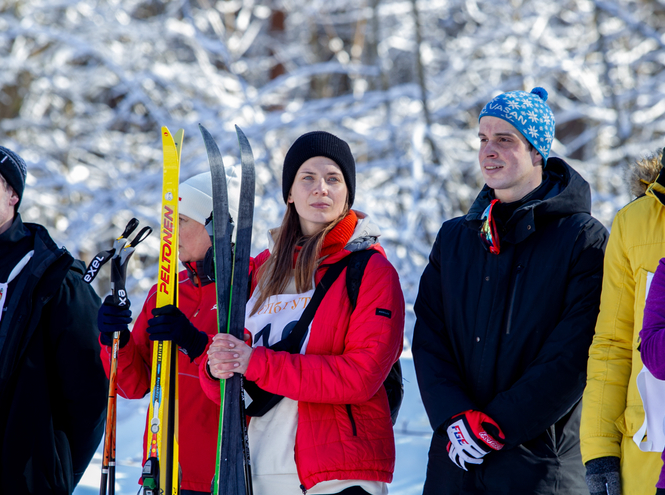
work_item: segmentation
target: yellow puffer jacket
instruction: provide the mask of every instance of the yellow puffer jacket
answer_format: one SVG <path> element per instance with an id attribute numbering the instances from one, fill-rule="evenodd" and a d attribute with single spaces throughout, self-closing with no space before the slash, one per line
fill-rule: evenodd
<path id="1" fill-rule="evenodd" d="M 635 380 L 643 366 L 638 349 L 647 289 L 647 275 L 655 272 L 660 259 L 665 256 L 665 172 L 657 156 L 634 164 L 632 173 L 633 191 L 642 183 L 645 193 L 618 212 L 614 220 L 605 255 L 603 283 L 600 310 L 593 341 L 589 353 L 587 384 L 583 397 L 581 428 L 581 449 L 583 462 L 606 456 L 621 457 L 622 495 L 642 495 L 654 492 L 662 464 L 659 452 L 642 453 L 631 439 L 644 422 L 644 411 Z"/>

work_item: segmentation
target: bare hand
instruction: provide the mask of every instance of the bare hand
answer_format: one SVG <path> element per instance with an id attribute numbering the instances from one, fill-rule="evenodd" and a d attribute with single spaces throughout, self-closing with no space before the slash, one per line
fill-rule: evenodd
<path id="1" fill-rule="evenodd" d="M 219 333 L 214 336 L 208 351 L 208 363 L 211 375 L 216 378 L 221 379 L 231 378 L 234 373 L 243 374 L 246 372 L 253 350 L 251 346 L 231 335 L 226 333 Z M 250 335 L 244 334 L 245 341 L 249 340 Z"/>

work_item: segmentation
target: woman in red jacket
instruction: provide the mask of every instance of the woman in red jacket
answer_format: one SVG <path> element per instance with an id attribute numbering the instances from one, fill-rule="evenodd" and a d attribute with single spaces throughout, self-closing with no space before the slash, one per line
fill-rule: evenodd
<path id="1" fill-rule="evenodd" d="M 201 389 L 198 373 L 200 362 L 206 359 L 205 350 L 211 336 L 217 333 L 216 291 L 212 271 L 204 262 L 206 253 L 211 247 L 210 237 L 205 229 L 204 224 L 212 209 L 212 193 L 211 174 L 207 172 L 192 177 L 179 186 L 179 259 L 187 268 L 179 273 L 179 306 L 169 305 L 156 309 L 156 285 L 151 289 L 131 331 L 127 328 L 131 320 L 131 311 L 113 305 L 112 298 L 107 298 L 99 311 L 98 324 L 100 331 L 101 355 L 107 375 L 110 368 L 110 353 L 114 331 L 121 331 L 118 359 L 118 394 L 128 399 L 139 399 L 149 393 L 151 374 L 153 341 L 169 340 L 179 346 L 178 358 L 179 402 L 179 460 L 182 471 L 181 495 L 210 494 L 210 486 L 215 470 L 216 439 L 220 407 L 208 399 Z M 237 203 L 239 178 L 228 176 L 230 197 Z M 144 435 L 144 460 L 148 427 Z M 236 211 L 230 213 L 235 217 Z"/>
<path id="2" fill-rule="evenodd" d="M 404 301 L 397 273 L 376 241 L 380 233 L 367 215 L 351 210 L 355 191 L 355 163 L 347 143 L 331 134 L 318 131 L 302 135 L 286 154 L 283 172 L 283 194 L 287 208 L 281 227 L 270 232 L 274 245 L 254 260 L 255 288 L 247 305 L 245 327 L 252 340 L 251 347 L 227 334 L 216 334 L 208 353 L 208 366 L 202 365 L 200 373 L 203 389 L 216 403 L 220 401 L 218 380 L 239 373 L 265 391 L 285 397 L 274 406 L 248 423 L 254 492 L 260 494 L 385 494 L 394 470 L 395 446 L 388 401 L 383 382 L 401 353 L 404 322 Z M 318 308 L 297 354 L 268 349 L 288 335 L 312 296 L 314 289 L 330 266 L 354 252 L 370 248 L 381 252 L 369 258 L 354 310 L 349 301 L 344 270 L 331 286 Z"/>

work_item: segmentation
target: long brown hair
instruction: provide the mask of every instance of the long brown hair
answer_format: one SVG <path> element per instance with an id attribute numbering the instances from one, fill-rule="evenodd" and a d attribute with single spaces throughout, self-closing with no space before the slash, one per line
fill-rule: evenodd
<path id="1" fill-rule="evenodd" d="M 258 275 L 259 281 L 256 289 L 261 292 L 252 310 L 251 315 L 255 314 L 270 296 L 284 293 L 293 274 L 295 278 L 296 292 L 301 293 L 312 289 L 312 280 L 318 264 L 318 260 L 326 235 L 335 228 L 338 223 L 349 214 L 348 199 L 340 216 L 316 234 L 309 236 L 304 235 L 301 229 L 299 216 L 293 203 L 287 203 L 287 208 L 281 225 L 275 236 L 275 244 L 269 257 L 259 270 Z M 302 246 L 293 269 L 293 261 L 297 246 Z"/>

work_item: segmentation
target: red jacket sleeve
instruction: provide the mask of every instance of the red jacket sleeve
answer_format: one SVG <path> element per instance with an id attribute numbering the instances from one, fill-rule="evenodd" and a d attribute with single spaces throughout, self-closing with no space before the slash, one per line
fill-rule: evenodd
<path id="1" fill-rule="evenodd" d="M 337 327 L 344 322 L 345 305 L 349 304 L 346 294 L 345 273 L 340 275 L 319 307 L 313 322 L 306 355 L 272 351 L 264 347 L 257 347 L 253 353 L 245 376 L 265 390 L 299 401 L 319 403 L 333 403 L 348 404 L 365 402 L 376 394 L 402 350 L 404 323 L 404 300 L 397 272 L 383 256 L 374 255 L 369 261 L 363 276 L 356 308 L 351 315 L 347 329 Z M 335 337 L 340 331 L 345 332 L 342 351 L 335 355 L 320 353 L 316 349 L 319 340 L 328 336 Z"/>
<path id="2" fill-rule="evenodd" d="M 207 397 L 218 405 L 221 405 L 221 397 L 220 380 L 213 377 L 208 374 L 207 369 L 208 360 L 207 356 L 202 361 L 199 367 L 199 376 L 202 389 Z"/>

